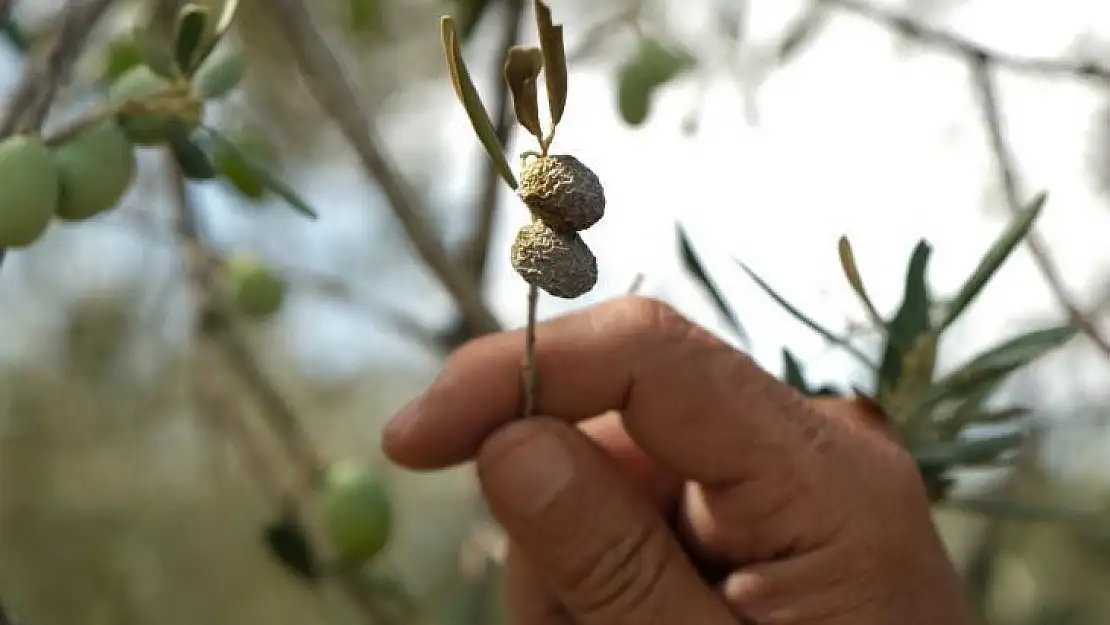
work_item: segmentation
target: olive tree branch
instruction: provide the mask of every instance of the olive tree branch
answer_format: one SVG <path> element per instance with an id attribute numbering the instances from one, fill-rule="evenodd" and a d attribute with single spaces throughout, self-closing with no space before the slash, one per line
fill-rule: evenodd
<path id="1" fill-rule="evenodd" d="M 57 91 L 79 56 L 89 35 L 115 0 L 70 0 L 62 12 L 53 38 L 43 56 L 29 60 L 20 81 L 8 103 L 7 109 L 0 121 L 0 139 L 21 132 L 39 132 L 45 122 Z M 2 13 L 6 18 L 12 7 L 9 0 L 3 0 Z M 4 259 L 6 250 L 0 247 L 0 265 Z"/>
<path id="2" fill-rule="evenodd" d="M 1078 79 L 1093 80 L 1110 85 L 1110 70 L 1092 62 L 1073 62 L 1020 56 L 988 48 L 949 32 L 924 26 L 909 18 L 856 0 L 815 0 L 820 4 L 837 7 L 892 29 L 908 37 L 963 57 L 971 68 L 975 93 L 999 174 L 1007 206 L 1012 213 L 1020 212 L 1024 206 L 1014 163 L 1015 159 L 1003 133 L 999 100 L 992 76 L 992 68 L 999 67 L 1026 73 L 1070 76 Z M 1110 359 L 1110 340 L 1101 335 L 1097 327 L 1076 303 L 1064 284 L 1060 271 L 1053 260 L 1045 242 L 1036 232 L 1031 232 L 1025 239 L 1037 268 L 1059 304 L 1077 327 Z"/>
<path id="3" fill-rule="evenodd" d="M 989 48 L 948 31 L 923 25 L 908 17 L 856 0 L 814 0 L 818 3 L 838 8 L 888 27 L 905 36 L 970 59 L 985 58 L 990 64 L 1025 73 L 1051 75 L 1063 75 L 1110 84 L 1110 69 L 1091 61 L 1082 62 L 1021 56 Z"/>
<path id="4" fill-rule="evenodd" d="M 305 530 L 316 548 L 326 550 L 328 546 L 319 520 L 312 506 L 312 490 L 322 477 L 324 464 L 312 446 L 295 413 L 252 356 L 244 338 L 236 331 L 231 313 L 220 296 L 216 271 L 223 262 L 216 253 L 205 245 L 200 235 L 193 204 L 189 200 L 187 184 L 179 167 L 173 162 L 172 170 L 178 215 L 178 232 L 185 252 L 196 315 L 195 332 L 198 353 L 194 355 L 192 375 L 196 397 L 201 406 L 232 438 L 249 471 L 265 492 L 283 510 L 290 512 Z M 256 399 L 262 415 L 299 469 L 298 483 L 291 488 L 283 488 L 245 423 L 236 414 L 217 372 L 210 365 L 221 357 Z M 399 622 L 357 573 L 346 569 L 330 569 L 331 579 L 363 613 L 367 623 L 377 625 L 391 625 Z M 209 353 L 211 358 L 200 358 Z"/>
<path id="5" fill-rule="evenodd" d="M 377 131 L 363 110 L 335 55 L 315 26 L 309 10 L 301 0 L 271 0 L 269 14 L 274 18 L 289 44 L 311 93 L 326 113 L 333 119 L 358 156 L 365 170 L 378 184 L 420 258 L 436 276 L 451 296 L 472 333 L 478 335 L 498 331 L 501 326 L 483 301 L 478 287 L 451 256 L 423 220 L 425 210 L 381 147 Z"/>
<path id="6" fill-rule="evenodd" d="M 980 55 L 969 58 L 973 76 L 976 95 L 999 173 L 1008 209 L 1014 214 L 1020 213 L 1024 205 L 1021 196 L 1013 155 L 1003 133 L 999 99 L 992 75 L 992 63 L 988 57 Z M 1026 238 L 1027 245 L 1043 278 L 1058 301 L 1078 328 L 1110 359 L 1110 344 L 1094 324 L 1075 302 L 1065 285 L 1059 269 L 1053 261 L 1045 243 L 1036 231 L 1032 231 Z"/>

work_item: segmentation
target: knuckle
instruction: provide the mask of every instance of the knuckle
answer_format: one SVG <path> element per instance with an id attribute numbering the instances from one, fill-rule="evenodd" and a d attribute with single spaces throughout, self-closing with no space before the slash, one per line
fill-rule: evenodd
<path id="1" fill-rule="evenodd" d="M 658 299 L 640 296 L 626 296 L 615 300 L 599 309 L 605 324 L 613 326 L 611 330 L 640 337 L 658 338 L 686 335 L 692 324 L 668 303 Z"/>
<path id="2" fill-rule="evenodd" d="M 572 612 L 600 622 L 619 620 L 638 622 L 634 615 L 650 612 L 650 598 L 656 594 L 668 566 L 668 544 L 659 528 L 646 521 L 632 531 L 625 531 L 587 554 L 570 573 L 574 579 L 569 607 Z"/>

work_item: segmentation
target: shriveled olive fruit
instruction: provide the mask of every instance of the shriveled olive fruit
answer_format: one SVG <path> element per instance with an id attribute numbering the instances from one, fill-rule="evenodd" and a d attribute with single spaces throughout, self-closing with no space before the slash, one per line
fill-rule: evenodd
<path id="1" fill-rule="evenodd" d="M 58 170 L 49 150 L 38 136 L 15 135 L 0 141 L 0 248 L 21 248 L 29 246 L 40 238 L 48 227 L 57 205 L 59 190 Z"/>
<path id="2" fill-rule="evenodd" d="M 132 143 L 142 146 L 154 146 L 164 142 L 174 121 L 180 122 L 188 131 L 197 128 L 203 116 L 204 102 L 187 96 L 182 87 L 171 96 L 167 95 L 172 86 L 169 80 L 155 73 L 148 65 L 137 65 L 121 75 L 109 88 L 108 97 L 109 103 L 114 106 L 121 106 L 129 102 L 141 102 L 158 94 L 167 94 L 166 98 L 159 98 L 159 112 L 125 113 L 119 116 L 120 125 Z"/>
<path id="3" fill-rule="evenodd" d="M 580 231 L 591 227 L 603 217 L 606 203 L 603 188 L 597 175 L 572 155 L 550 155 L 552 156 L 530 158 L 521 172 L 518 194 L 531 211 L 553 229 L 560 231 Z"/>
<path id="4" fill-rule="evenodd" d="M 366 467 L 354 460 L 340 460 L 329 466 L 325 473 L 320 494 L 319 509 L 322 524 L 341 563 L 348 565 L 361 565 L 371 560 L 385 548 L 390 537 L 393 523 L 393 512 L 389 495 L 383 483 Z"/>
<path id="5" fill-rule="evenodd" d="M 115 207 L 131 185 L 136 173 L 136 163 L 133 146 L 114 119 L 105 119 L 75 135 L 54 149 L 54 155 L 60 179 L 59 197 L 56 213 L 60 219 L 68 221 L 82 221 Z"/>
<path id="6" fill-rule="evenodd" d="M 241 255 L 234 258 L 228 263 L 227 272 L 232 296 L 238 310 L 244 315 L 254 318 L 264 318 L 272 316 L 279 310 L 284 300 L 286 285 L 283 279 L 268 269 L 256 258 L 250 255 Z"/>
<path id="7" fill-rule="evenodd" d="M 557 232 L 538 219 L 519 230 L 511 249 L 511 262 L 513 267 L 525 281 L 556 297 L 571 299 L 579 297 L 592 289 L 598 279 L 598 268 L 596 258 L 577 232 Z"/>

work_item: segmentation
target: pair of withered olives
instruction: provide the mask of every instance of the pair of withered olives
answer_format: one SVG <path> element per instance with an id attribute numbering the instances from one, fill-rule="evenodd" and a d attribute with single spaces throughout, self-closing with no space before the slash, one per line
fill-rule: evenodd
<path id="1" fill-rule="evenodd" d="M 519 229 L 511 250 L 511 263 L 517 273 L 529 283 L 556 297 L 571 299 L 579 297 L 593 288 L 598 278 L 597 259 L 578 233 L 594 225 L 604 216 L 605 202 L 604 192 L 598 176 L 576 158 L 569 155 L 550 155 L 532 158 L 523 169 L 518 194 L 534 216 L 532 223 Z"/>

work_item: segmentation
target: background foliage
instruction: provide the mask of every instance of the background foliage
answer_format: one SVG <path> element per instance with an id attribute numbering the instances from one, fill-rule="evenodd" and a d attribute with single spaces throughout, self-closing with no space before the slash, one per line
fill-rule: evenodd
<path id="1" fill-rule="evenodd" d="M 524 299 L 507 267 L 505 226 L 524 219 L 467 126 L 447 79 L 437 18 L 452 13 L 464 34 L 464 54 L 513 164 L 517 142 L 499 73 L 505 47 L 534 38 L 530 3 L 373 0 L 243 0 L 229 38 L 247 57 L 243 84 L 208 112 L 207 122 L 230 135 L 321 215 L 311 222 L 245 175 L 182 186 L 165 152 L 143 151 L 137 183 L 114 211 L 83 224 L 57 224 L 31 250 L 7 252 L 0 276 L 0 598 L 21 623 L 353 623 L 367 620 L 482 623 L 498 618 L 496 533 L 486 525 L 466 469 L 435 477 L 396 473 L 379 458 L 376 433 L 382 421 L 429 380 L 441 355 L 469 335 L 523 319 Z M 976 174 L 1000 200 L 976 202 L 971 210 L 1000 209 L 988 233 L 969 250 L 934 249 L 929 243 L 874 252 L 862 238 L 821 240 L 826 265 L 852 276 L 858 253 L 859 284 L 834 283 L 860 311 L 845 332 L 836 312 L 806 292 L 808 266 L 790 292 L 746 263 L 744 249 L 726 249 L 723 262 L 664 218 L 639 217 L 668 260 L 646 268 L 642 291 L 665 298 L 740 346 L 775 341 L 765 365 L 806 390 L 846 393 L 856 385 L 897 416 L 959 365 L 1026 332 L 1068 325 L 1056 335 L 1037 334 L 990 363 L 970 392 L 929 407 L 927 424 L 964 417 L 1020 419 L 1019 429 L 988 429 L 988 449 L 919 437 L 921 457 L 960 467 L 961 486 L 937 506 L 938 523 L 991 624 L 1106 623 L 1110 612 L 1110 497 L 1105 482 L 1105 444 L 1107 354 L 1097 346 L 1110 331 L 1106 258 L 1093 258 L 1080 290 L 1055 261 L 1070 245 L 1043 241 L 1031 217 L 1009 247 L 1031 249 L 1036 283 L 1002 279 L 984 289 L 1043 289 L 1053 312 L 1024 324 L 980 314 L 990 339 L 931 342 L 928 367 L 906 365 L 918 338 L 931 334 L 985 252 L 1046 191 L 1043 213 L 1075 211 L 1069 187 L 1027 188 L 990 82 L 1000 67 L 1090 85 L 1098 94 L 1077 179 L 1106 194 L 1110 129 L 1106 122 L 1107 49 L 1097 32 L 1072 33 L 1068 54 L 1028 63 L 1017 45 L 982 48 L 942 27 L 949 16 L 984 1 L 905 0 L 887 13 L 845 0 L 796 3 L 788 20 L 756 37 L 750 27 L 763 2 L 697 2 L 701 23 L 655 0 L 603 3 L 552 0 L 555 18 L 566 24 L 572 95 L 562 127 L 575 154 L 604 155 L 607 145 L 580 139 L 606 133 L 597 123 L 640 130 L 669 125 L 688 142 L 714 134 L 712 109 L 760 123 L 759 92 L 814 53 L 838 14 L 855 14 L 898 36 L 892 55 L 942 55 L 968 67 L 969 110 L 979 117 L 992 167 Z M 397 507 L 397 532 L 383 559 L 353 580 L 308 584 L 271 555 L 263 538 L 300 483 L 300 464 L 282 455 L 291 435 L 274 437 L 262 426 L 287 413 L 294 416 L 313 447 L 307 461 L 352 456 L 367 459 L 386 478 Z M 198 331 L 198 247 L 218 257 L 248 250 L 276 269 L 290 286 L 281 315 L 222 334 Z M 86 111 L 106 82 L 137 60 L 125 42 L 140 3 L 118 0 L 95 26 L 45 126 L 57 129 Z M 0 1 L 5 27 L 5 89 L 14 92 L 28 57 L 47 49 L 63 3 Z M 468 280 L 482 285 L 490 319 L 468 310 L 429 265 L 398 212 L 407 211 L 443 246 Z M 608 236 L 596 245 L 603 278 L 591 296 L 571 304 L 542 300 L 543 316 L 625 292 L 633 276 L 604 268 L 645 245 L 633 237 Z M 307 23 L 334 53 L 359 107 L 337 107 L 326 73 L 303 71 L 314 50 Z M 814 336 L 844 354 L 846 344 L 879 367 L 873 376 L 853 361 L 801 355 Z M 615 215 L 650 211 L 620 203 L 622 185 L 642 184 L 635 175 L 612 177 L 599 167 Z M 383 579 L 399 580 L 419 605 L 418 618 L 395 606 Z M 942 286 L 928 269 L 932 253 L 962 259 Z M 825 183 L 827 177 L 799 155 L 797 185 Z M 794 264 L 792 248 L 806 242 L 781 241 L 774 273 Z M 1044 399 L 1077 378 L 1093 381 L 1061 402 Z M 768 290 L 797 305 L 808 329 L 768 298 Z M 575 67 L 600 68 L 610 91 L 602 91 Z M 875 285 L 880 268 L 902 277 L 895 286 Z M 290 26 L 294 6 L 307 7 L 313 19 Z M 182 227 L 183 200 L 197 220 L 192 229 Z M 744 98 L 720 95 L 720 84 L 737 87 Z M 699 180 L 668 180 L 678 190 Z M 761 228 L 756 208 L 748 228 Z M 749 291 L 732 291 L 740 276 Z"/>

